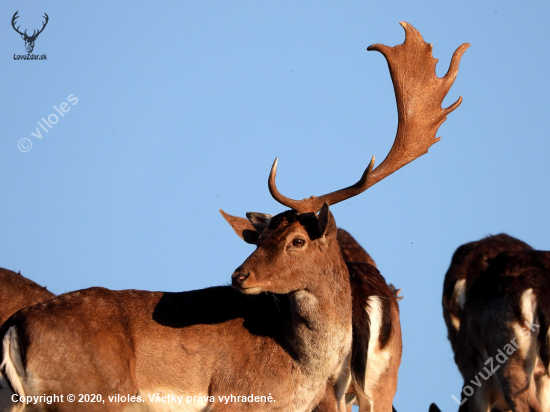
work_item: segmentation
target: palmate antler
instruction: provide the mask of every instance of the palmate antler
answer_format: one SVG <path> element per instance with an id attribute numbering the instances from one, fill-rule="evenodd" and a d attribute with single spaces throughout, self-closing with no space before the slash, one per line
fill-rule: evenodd
<path id="1" fill-rule="evenodd" d="M 425 43 L 420 33 L 408 23 L 401 22 L 406 34 L 405 43 L 393 47 L 377 44 L 370 46 L 367 50 L 375 50 L 381 52 L 387 60 L 395 92 L 398 111 L 398 127 L 394 144 L 384 161 L 374 171 L 374 156 L 359 181 L 352 186 L 318 197 L 313 196 L 299 201 L 285 197 L 278 190 L 275 183 L 277 168 L 277 158 L 274 163 L 269 176 L 268 185 L 271 195 L 280 203 L 295 210 L 299 213 L 317 212 L 325 202 L 332 205 L 357 195 L 410 162 L 428 152 L 429 147 L 441 139 L 434 137 L 440 125 L 446 120 L 446 116 L 461 104 L 462 96 L 448 108 L 442 109 L 441 105 L 456 77 L 460 60 L 463 54 L 470 45 L 464 42 L 454 53 L 447 73 L 442 79 L 436 76 L 435 67 L 438 60 L 432 57 L 432 45 Z"/>

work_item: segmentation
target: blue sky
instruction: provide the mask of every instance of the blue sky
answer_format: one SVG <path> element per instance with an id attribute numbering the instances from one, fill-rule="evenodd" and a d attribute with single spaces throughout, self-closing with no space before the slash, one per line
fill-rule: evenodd
<path id="1" fill-rule="evenodd" d="M 269 196 L 266 181 L 273 159 L 279 157 L 278 188 L 289 197 L 300 198 L 322 194 L 356 182 L 373 154 L 380 163 L 391 146 L 397 125 L 393 91 L 385 60 L 379 53 L 365 51 L 371 43 L 401 44 L 405 33 L 398 23 L 401 19 L 414 25 L 433 46 L 440 76 L 446 72 L 453 50 L 465 41 L 472 45 L 462 59 L 459 75 L 445 102 L 446 106 L 462 95 L 465 100 L 438 131 L 442 138 L 428 153 L 361 195 L 331 208 L 339 225 L 352 233 L 374 258 L 385 278 L 402 288 L 401 315 L 404 351 L 395 405 L 398 410 L 425 410 L 435 400 L 444 412 L 458 410 L 450 395 L 460 396 L 461 382 L 446 335 L 440 304 L 443 278 L 454 250 L 461 244 L 504 231 L 540 249 L 550 250 L 549 196 L 550 113 L 548 72 L 550 51 L 549 2 L 475 1 L 449 2 L 434 1 L 336 2 L 319 1 L 197 2 L 24 2 L 7 0 L 0 4 L 1 137 L 0 142 L 0 266 L 15 270 L 59 293 L 98 285 L 111 288 L 179 291 L 229 283 L 230 274 L 254 249 L 237 238 L 217 210 L 242 215 L 249 210 L 274 214 L 285 210 Z M 34 53 L 48 55 L 45 61 L 14 61 L 13 54 L 25 54 L 24 42 L 9 23 L 17 9 L 21 26 L 39 28 L 45 11 L 50 21 L 36 41 Z M 40 140 L 32 135 L 42 121 L 72 94 L 79 100 Z M 24 153 L 17 148 L 22 138 L 31 140 L 32 149 Z"/>

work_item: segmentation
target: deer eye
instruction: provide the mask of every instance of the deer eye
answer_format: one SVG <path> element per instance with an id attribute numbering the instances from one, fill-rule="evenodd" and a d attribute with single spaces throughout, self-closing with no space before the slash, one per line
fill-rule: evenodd
<path id="1" fill-rule="evenodd" d="M 297 238 L 292 241 L 292 245 L 295 247 L 303 247 L 305 244 L 305 240 L 298 238 Z"/>

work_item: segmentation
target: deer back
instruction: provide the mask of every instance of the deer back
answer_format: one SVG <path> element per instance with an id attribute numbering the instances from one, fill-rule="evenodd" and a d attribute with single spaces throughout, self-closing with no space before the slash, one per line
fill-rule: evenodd
<path id="1" fill-rule="evenodd" d="M 50 291 L 18 273 L 6 269 L 0 268 L 0 324 L 4 323 L 11 315 L 20 309 L 56 296 Z"/>

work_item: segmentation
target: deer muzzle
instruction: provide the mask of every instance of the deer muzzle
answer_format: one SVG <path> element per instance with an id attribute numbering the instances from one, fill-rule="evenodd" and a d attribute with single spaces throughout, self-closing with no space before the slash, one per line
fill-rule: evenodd
<path id="1" fill-rule="evenodd" d="M 252 272 L 245 270 L 239 267 L 232 275 L 232 287 L 239 290 L 245 294 L 257 294 L 264 290 L 260 286 L 259 288 L 256 278 Z"/>

